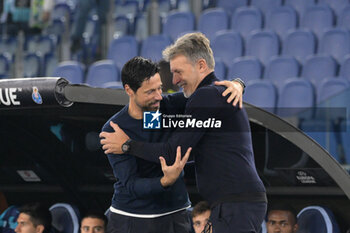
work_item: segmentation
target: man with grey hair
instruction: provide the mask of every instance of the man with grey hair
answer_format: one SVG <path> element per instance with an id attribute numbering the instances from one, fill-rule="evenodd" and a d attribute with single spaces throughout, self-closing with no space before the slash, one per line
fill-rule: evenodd
<path id="1" fill-rule="evenodd" d="M 166 48 L 162 55 L 170 62 L 170 68 L 173 75 L 173 83 L 181 87 L 188 100 L 186 106 L 185 115 L 191 116 L 186 127 L 178 127 L 168 140 L 162 143 L 148 143 L 129 140 L 128 136 L 119 128 L 114 128 L 116 137 L 111 141 L 103 141 L 105 153 L 127 153 L 149 161 L 159 162 L 159 156 L 163 155 L 168 164 L 172 164 L 176 158 L 175 149 L 179 144 L 184 152 L 187 148 L 192 147 L 194 156 L 198 189 L 201 195 L 210 203 L 212 211 L 209 225 L 213 225 L 213 233 L 252 232 L 258 232 L 266 213 L 267 201 L 265 188 L 257 173 L 255 166 L 250 127 L 246 112 L 243 108 L 233 107 L 221 96 L 225 93 L 223 87 L 212 85 L 217 79 L 214 73 L 215 64 L 209 40 L 201 33 L 190 33 L 181 37 L 172 45 Z M 122 144 L 127 150 L 121 151 Z"/>

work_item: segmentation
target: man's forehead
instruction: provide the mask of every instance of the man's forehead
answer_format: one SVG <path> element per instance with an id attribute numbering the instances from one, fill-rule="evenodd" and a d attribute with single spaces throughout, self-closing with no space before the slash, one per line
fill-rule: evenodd
<path id="1" fill-rule="evenodd" d="M 20 213 L 18 217 L 18 219 L 27 220 L 31 219 L 30 218 L 30 215 L 24 213 Z"/>
<path id="2" fill-rule="evenodd" d="M 277 220 L 289 220 L 287 219 L 291 218 L 291 213 L 289 211 L 277 210 L 273 210 L 272 212 L 271 210 L 268 216 L 269 221 L 270 219 Z"/>
<path id="3" fill-rule="evenodd" d="M 156 74 L 147 79 L 144 80 L 141 84 L 140 88 L 147 88 L 151 85 L 154 84 L 158 84 L 162 85 L 162 84 L 159 73 L 156 73 Z"/>

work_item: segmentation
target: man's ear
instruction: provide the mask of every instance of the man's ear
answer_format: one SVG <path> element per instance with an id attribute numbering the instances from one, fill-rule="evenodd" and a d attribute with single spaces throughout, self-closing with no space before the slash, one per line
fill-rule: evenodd
<path id="1" fill-rule="evenodd" d="M 293 226 L 293 230 L 295 230 L 292 232 L 297 232 L 298 228 L 298 224 L 297 223 Z"/>
<path id="2" fill-rule="evenodd" d="M 36 233 L 43 233 L 43 232 L 45 228 L 42 224 L 40 224 L 36 226 Z"/>
<path id="3" fill-rule="evenodd" d="M 124 87 L 125 91 L 129 97 L 133 96 L 134 95 L 134 91 L 132 90 L 128 84 L 124 84 L 126 85 Z"/>
<path id="4" fill-rule="evenodd" d="M 200 72 L 205 72 L 207 69 L 207 64 L 205 60 L 206 59 L 199 59 L 197 63 L 198 67 Z"/>

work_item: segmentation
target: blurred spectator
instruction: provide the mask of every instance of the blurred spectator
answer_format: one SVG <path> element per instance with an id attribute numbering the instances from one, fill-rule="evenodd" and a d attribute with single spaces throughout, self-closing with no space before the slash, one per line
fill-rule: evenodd
<path id="1" fill-rule="evenodd" d="M 105 233 L 106 231 L 107 225 L 107 221 L 108 221 L 106 216 L 102 214 L 95 212 L 90 212 L 83 217 L 81 221 L 81 225 L 80 229 L 81 233 Z"/>
<path id="2" fill-rule="evenodd" d="M 47 26 L 48 22 L 49 23 L 51 11 L 53 10 L 55 2 L 54 0 L 31 0 L 30 17 L 29 24 L 31 28 L 38 28 L 42 29 Z"/>
<path id="3" fill-rule="evenodd" d="M 16 233 L 48 233 L 51 231 L 51 227 L 52 217 L 50 212 L 48 208 L 43 205 L 39 203 L 33 203 L 31 204 L 27 204 L 21 207 L 19 210 L 20 213 L 17 219 L 18 226 L 14 229 Z"/>
<path id="4" fill-rule="evenodd" d="M 14 0 L 4 0 L 4 7 L 3 12 L 1 18 L 1 23 L 6 23 L 7 29 L 7 34 L 15 36 L 18 34 L 18 31 L 23 30 L 27 34 L 35 34 L 40 33 L 42 29 L 46 26 L 49 20 L 49 15 L 53 8 L 54 4 L 54 0 L 42 0 L 44 1 L 36 0 L 24 0 L 20 1 Z"/>
<path id="5" fill-rule="evenodd" d="M 98 17 L 97 28 L 97 32 L 99 39 L 98 45 L 100 44 L 101 30 L 102 26 L 106 23 L 106 18 L 110 1 L 106 0 L 78 0 L 77 5 L 77 9 L 75 21 L 72 33 L 72 37 L 71 52 L 74 53 L 80 49 L 83 38 L 82 37 L 83 33 L 85 29 L 86 22 L 88 21 L 89 14 L 91 10 L 96 9 Z"/>
<path id="6" fill-rule="evenodd" d="M 200 201 L 202 202 L 197 203 L 194 207 L 191 214 L 193 225 L 193 227 L 195 231 L 195 233 L 202 233 L 209 220 L 209 219 L 211 212 L 209 204 L 205 201 Z"/>
<path id="7" fill-rule="evenodd" d="M 296 233 L 298 229 L 297 218 L 296 212 L 291 206 L 287 205 L 274 205 L 270 207 L 269 208 L 267 218 L 267 232 L 270 233 Z"/>

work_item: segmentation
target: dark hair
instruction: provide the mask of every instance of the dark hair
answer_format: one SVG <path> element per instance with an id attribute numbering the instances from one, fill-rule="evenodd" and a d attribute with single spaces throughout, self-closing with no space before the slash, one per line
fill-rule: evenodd
<path id="1" fill-rule="evenodd" d="M 87 211 L 87 215 L 86 213 L 81 220 L 81 222 L 86 218 L 94 218 L 99 219 L 104 221 L 104 226 L 106 229 L 108 221 L 108 220 L 106 216 L 102 213 L 95 211 L 89 211 L 88 213 Z"/>
<path id="2" fill-rule="evenodd" d="M 295 209 L 291 206 L 287 204 L 272 204 L 274 205 L 270 205 L 268 208 L 267 216 L 269 216 L 269 213 L 272 211 L 286 211 L 291 213 L 293 217 L 294 223 L 297 223 L 297 213 Z"/>
<path id="3" fill-rule="evenodd" d="M 210 205 L 205 201 L 200 201 L 202 202 L 198 202 L 194 207 L 191 213 L 191 217 L 193 218 L 209 210 L 210 210 Z"/>
<path id="4" fill-rule="evenodd" d="M 50 232 L 51 228 L 52 217 L 51 213 L 48 208 L 48 207 L 40 203 L 28 203 L 30 204 L 23 205 L 19 210 L 20 213 L 22 213 L 26 214 L 30 216 L 30 220 L 33 224 L 34 226 L 43 225 L 44 227 L 44 231 L 42 232 L 46 233 Z"/>
<path id="5" fill-rule="evenodd" d="M 149 79 L 157 73 L 159 72 L 159 68 L 157 64 L 148 59 L 137 56 L 131 59 L 123 66 L 122 71 L 121 77 L 124 88 L 127 83 L 134 92 L 135 92 L 139 89 L 142 84 L 142 82 Z"/>

